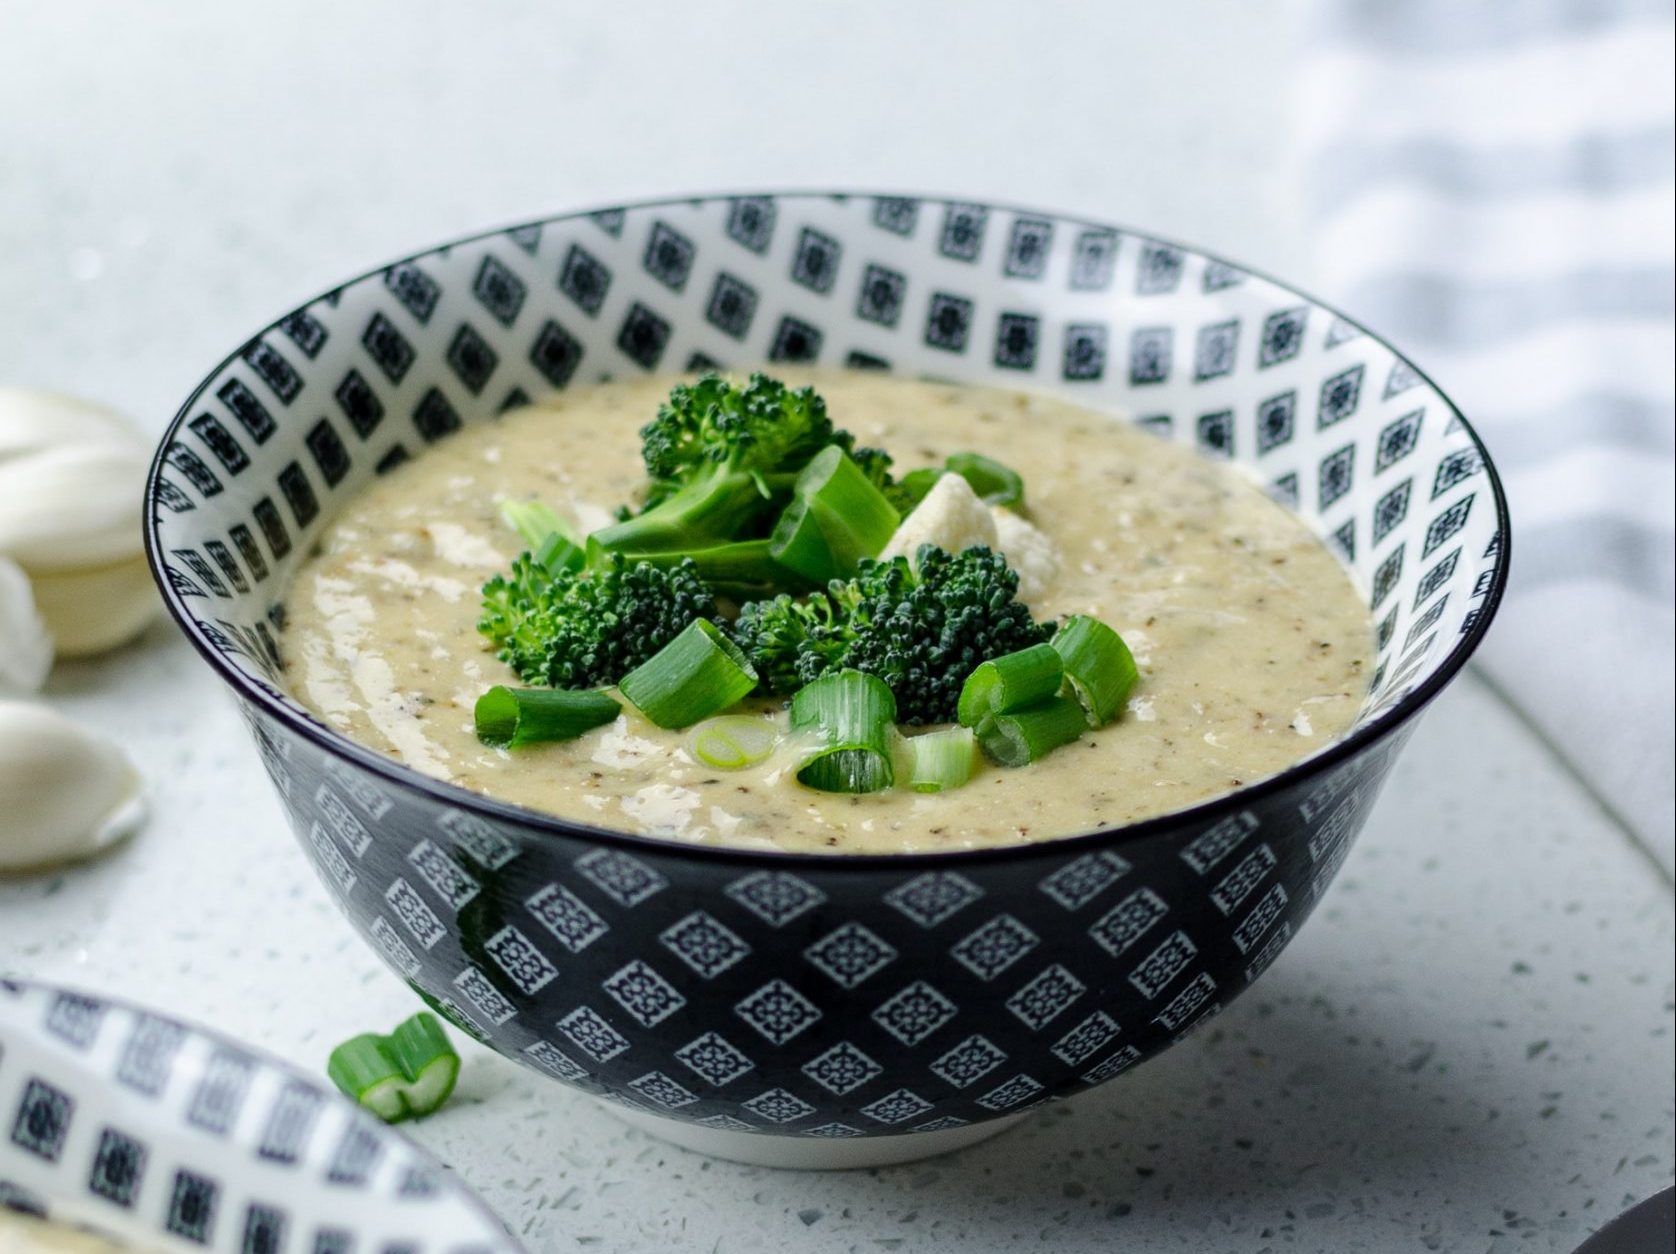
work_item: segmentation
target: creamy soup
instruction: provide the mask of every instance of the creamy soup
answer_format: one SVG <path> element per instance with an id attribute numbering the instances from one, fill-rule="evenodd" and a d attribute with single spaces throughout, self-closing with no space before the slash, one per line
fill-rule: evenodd
<path id="1" fill-rule="evenodd" d="M 0 1207 L 0 1254 L 123 1254 L 127 1248 L 84 1230 L 53 1222 Z"/>
<path id="2" fill-rule="evenodd" d="M 426 773 L 500 799 L 599 826 L 686 841 L 840 852 L 925 851 L 1051 839 L 1174 811 L 1289 767 L 1347 730 L 1363 702 L 1372 645 L 1369 611 L 1340 564 L 1303 525 L 1239 473 L 1120 421 L 1051 398 L 837 371 L 787 378 L 817 385 L 837 423 L 896 456 L 898 473 L 962 450 L 980 450 L 1023 474 L 1029 518 L 1054 547 L 1057 571 L 1030 602 L 1038 620 L 1087 613 L 1115 627 L 1133 649 L 1142 676 L 1121 718 L 1023 769 L 983 765 L 964 789 L 927 795 L 900 789 L 858 796 L 817 792 L 799 785 L 785 753 L 743 771 L 719 772 L 691 756 L 686 733 L 658 730 L 628 706 L 617 722 L 573 741 L 508 751 L 484 746 L 474 734 L 473 704 L 487 686 L 519 682 L 478 633 L 479 587 L 522 547 L 497 514 L 497 499 L 538 497 L 589 531 L 641 488 L 638 429 L 654 412 L 672 380 L 637 380 L 569 392 L 459 434 L 369 486 L 328 528 L 290 587 L 282 646 L 291 691 L 330 725 Z"/>

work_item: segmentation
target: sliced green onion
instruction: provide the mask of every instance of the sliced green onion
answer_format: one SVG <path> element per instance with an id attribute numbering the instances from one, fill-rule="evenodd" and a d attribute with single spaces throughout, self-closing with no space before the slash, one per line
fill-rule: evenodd
<path id="1" fill-rule="evenodd" d="M 900 513 L 841 448 L 833 444 L 816 455 L 798 476 L 793 500 L 778 520 L 769 541 L 770 552 L 780 564 L 818 584 L 854 574 L 860 559 L 877 556 L 900 524 Z"/>
<path id="2" fill-rule="evenodd" d="M 538 563 L 554 574 L 581 569 L 585 559 L 585 552 L 568 526 L 553 510 L 542 502 L 508 499 L 500 501 L 500 513 L 503 521 L 520 535 Z"/>
<path id="3" fill-rule="evenodd" d="M 897 481 L 897 487 L 901 494 L 915 506 L 927 495 L 935 484 L 947 471 L 941 467 L 925 467 L 908 472 Z"/>
<path id="4" fill-rule="evenodd" d="M 905 474 L 896 483 L 897 492 L 908 501 L 910 508 L 917 506 L 941 477 L 952 472 L 965 479 L 979 498 L 991 505 L 1018 507 L 1023 504 L 1024 486 L 1022 478 L 1016 471 L 989 457 L 971 452 L 960 452 L 949 455 L 943 466 L 919 468 Z"/>
<path id="5" fill-rule="evenodd" d="M 897 709 L 890 688 L 876 676 L 852 669 L 828 674 L 799 690 L 792 698 L 790 714 L 792 734 L 810 736 L 815 743 L 798 768 L 797 777 L 805 786 L 825 791 L 863 793 L 889 788 L 895 782 L 890 737 Z"/>
<path id="6" fill-rule="evenodd" d="M 619 691 L 653 723 L 666 729 L 688 727 L 739 702 L 755 688 L 758 677 L 743 652 L 708 619 L 695 619 L 664 648 L 620 680 Z"/>
<path id="7" fill-rule="evenodd" d="M 556 575 L 564 571 L 576 572 L 581 570 L 586 563 L 586 550 L 567 537 L 556 532 L 550 534 L 532 552 L 536 561 L 550 573 Z"/>
<path id="8" fill-rule="evenodd" d="M 1098 727 L 1116 719 L 1139 676 L 1130 648 L 1113 629 L 1096 619 L 1082 615 L 1074 615 L 1066 619 L 1052 640 L 1051 646 L 1062 657 L 1065 673 L 1090 725 Z"/>
<path id="9" fill-rule="evenodd" d="M 1063 662 L 1051 644 L 1043 643 L 986 661 L 978 666 L 967 678 L 959 696 L 957 716 L 962 727 L 976 727 L 987 717 L 1012 710 L 1055 695 L 1063 684 Z"/>
<path id="10" fill-rule="evenodd" d="M 506 498 L 499 502 L 500 516 L 506 524 L 518 533 L 532 551 L 538 548 L 550 534 L 569 535 L 569 529 L 560 517 L 548 506 L 541 501 Z"/>
<path id="11" fill-rule="evenodd" d="M 498 686 L 489 689 L 475 702 L 474 715 L 477 736 L 487 744 L 514 749 L 532 743 L 569 740 L 617 718 L 621 708 L 618 702 L 601 691 L 585 689 L 571 690 Z"/>
<path id="12" fill-rule="evenodd" d="M 986 754 L 1002 766 L 1019 767 L 1039 760 L 1056 749 L 1077 739 L 1088 727 L 1081 705 L 1070 696 L 1053 696 L 1028 706 L 989 718 L 977 728 L 978 739 Z"/>
<path id="13" fill-rule="evenodd" d="M 971 728 L 962 726 L 943 729 L 906 738 L 902 742 L 908 770 L 910 787 L 918 792 L 933 793 L 947 791 L 964 786 L 970 779 L 974 769 L 977 748 L 975 735 Z"/>
<path id="14" fill-rule="evenodd" d="M 400 1024 L 388 1036 L 370 1033 L 357 1036 L 337 1046 L 328 1057 L 327 1075 L 339 1089 L 387 1123 L 427 1115 L 440 1107 L 453 1090 L 461 1062 L 439 1021 L 429 1012 L 420 1012 Z"/>
<path id="15" fill-rule="evenodd" d="M 945 462 L 946 469 L 964 478 L 985 504 L 1013 507 L 1021 505 L 1024 498 L 1024 484 L 1021 476 L 1009 467 L 984 455 L 971 452 L 961 452 L 950 455 Z"/>
<path id="16" fill-rule="evenodd" d="M 766 760 L 781 739 L 781 731 L 773 721 L 759 716 L 740 714 L 711 718 L 694 727 L 689 736 L 689 747 L 695 758 L 706 765 L 723 770 L 739 770 Z"/>

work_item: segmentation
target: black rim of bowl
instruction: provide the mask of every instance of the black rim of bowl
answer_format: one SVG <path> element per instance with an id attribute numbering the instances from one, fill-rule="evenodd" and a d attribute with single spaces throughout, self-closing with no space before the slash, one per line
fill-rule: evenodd
<path id="1" fill-rule="evenodd" d="M 426 775 L 299 713 L 245 674 L 207 640 L 163 574 L 158 538 L 157 485 L 167 450 L 208 386 L 250 343 L 279 327 L 292 309 L 256 331 L 219 362 L 190 393 L 161 436 L 146 480 L 144 540 L 147 560 L 171 616 L 203 658 L 242 699 L 327 752 L 349 759 L 395 786 L 424 793 L 440 803 L 469 809 L 537 831 L 625 847 L 649 855 L 745 865 L 820 866 L 830 872 L 937 867 L 983 862 L 1069 857 L 1171 831 L 1193 829 L 1352 759 L 1417 715 L 1463 668 L 1487 632 L 1506 590 L 1511 556 L 1510 516 L 1503 485 L 1481 437 L 1445 392 L 1390 341 L 1336 307 L 1258 269 L 1150 231 L 1043 208 L 944 195 L 866 190 L 748 190 L 647 198 L 548 215 L 451 239 L 368 269 L 301 303 L 299 309 L 402 264 L 519 229 L 581 219 L 609 209 L 639 210 L 757 196 L 781 200 L 907 199 L 933 203 L 979 204 L 1002 212 L 1046 214 L 1066 223 L 1109 230 L 1173 246 L 1269 282 L 1355 327 L 1408 365 L 1459 421 L 1478 453 L 1494 499 L 1500 550 L 1491 585 L 1476 619 L 1436 668 L 1401 700 L 1330 745 L 1282 771 L 1194 805 L 1135 822 L 1052 839 L 956 850 L 849 854 L 697 844 L 600 827 L 501 801 Z"/>

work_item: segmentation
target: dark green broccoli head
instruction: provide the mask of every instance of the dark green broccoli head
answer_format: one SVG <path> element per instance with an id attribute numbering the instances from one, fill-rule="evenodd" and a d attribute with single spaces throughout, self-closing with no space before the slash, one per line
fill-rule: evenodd
<path id="1" fill-rule="evenodd" d="M 647 562 L 627 563 L 619 554 L 597 569 L 581 573 L 551 573 L 525 552 L 513 561 L 510 575 L 492 577 L 483 587 L 483 611 L 477 629 L 495 644 L 498 654 L 526 683 L 569 689 L 613 684 L 664 647 L 695 618 L 716 618 L 717 609 L 712 593 L 690 560 L 663 567 Z"/>
<path id="2" fill-rule="evenodd" d="M 778 695 L 789 695 L 838 665 L 849 640 L 846 617 L 825 594 L 818 591 L 803 601 L 784 594 L 743 604 L 730 632 L 754 664 L 763 690 Z"/>
<path id="3" fill-rule="evenodd" d="M 770 691 L 786 695 L 833 669 L 853 668 L 877 675 L 893 689 L 901 722 L 918 724 L 954 721 L 963 682 L 981 662 L 1044 641 L 1052 634 L 1052 625 L 1034 623 L 1026 606 L 1016 600 L 1018 578 L 1000 555 L 978 545 L 953 555 L 929 545 L 919 551 L 917 577 L 903 557 L 885 563 L 865 562 L 854 580 L 836 582 L 802 603 L 785 596 L 744 606 L 733 631 Z"/>
<path id="4" fill-rule="evenodd" d="M 798 474 L 819 451 L 838 440 L 822 399 L 810 388 L 795 389 L 756 373 L 741 387 L 714 373 L 675 387 L 653 421 L 642 428 L 642 454 L 650 481 L 641 511 L 620 518 L 591 537 L 595 549 L 630 554 L 693 552 L 732 542 L 766 537 L 776 515 L 789 499 Z"/>
<path id="5" fill-rule="evenodd" d="M 693 382 L 676 385 L 653 421 L 641 429 L 642 453 L 655 498 L 667 495 L 690 482 L 698 474 L 718 465 L 753 475 L 795 473 L 818 451 L 834 441 L 834 430 L 823 399 L 811 388 L 793 389 L 760 373 L 752 374 L 743 388 L 711 372 Z"/>

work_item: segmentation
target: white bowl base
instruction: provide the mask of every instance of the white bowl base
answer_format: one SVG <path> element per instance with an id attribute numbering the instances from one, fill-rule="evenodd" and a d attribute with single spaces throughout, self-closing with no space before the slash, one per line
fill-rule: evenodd
<path id="1" fill-rule="evenodd" d="M 788 1136 L 714 1129 L 629 1109 L 607 1102 L 600 1102 L 613 1116 L 648 1134 L 691 1151 L 744 1164 L 794 1170 L 839 1170 L 887 1166 L 915 1161 L 953 1152 L 989 1139 L 1019 1124 L 1026 1116 L 1021 1114 L 938 1131 L 835 1139 Z"/>

